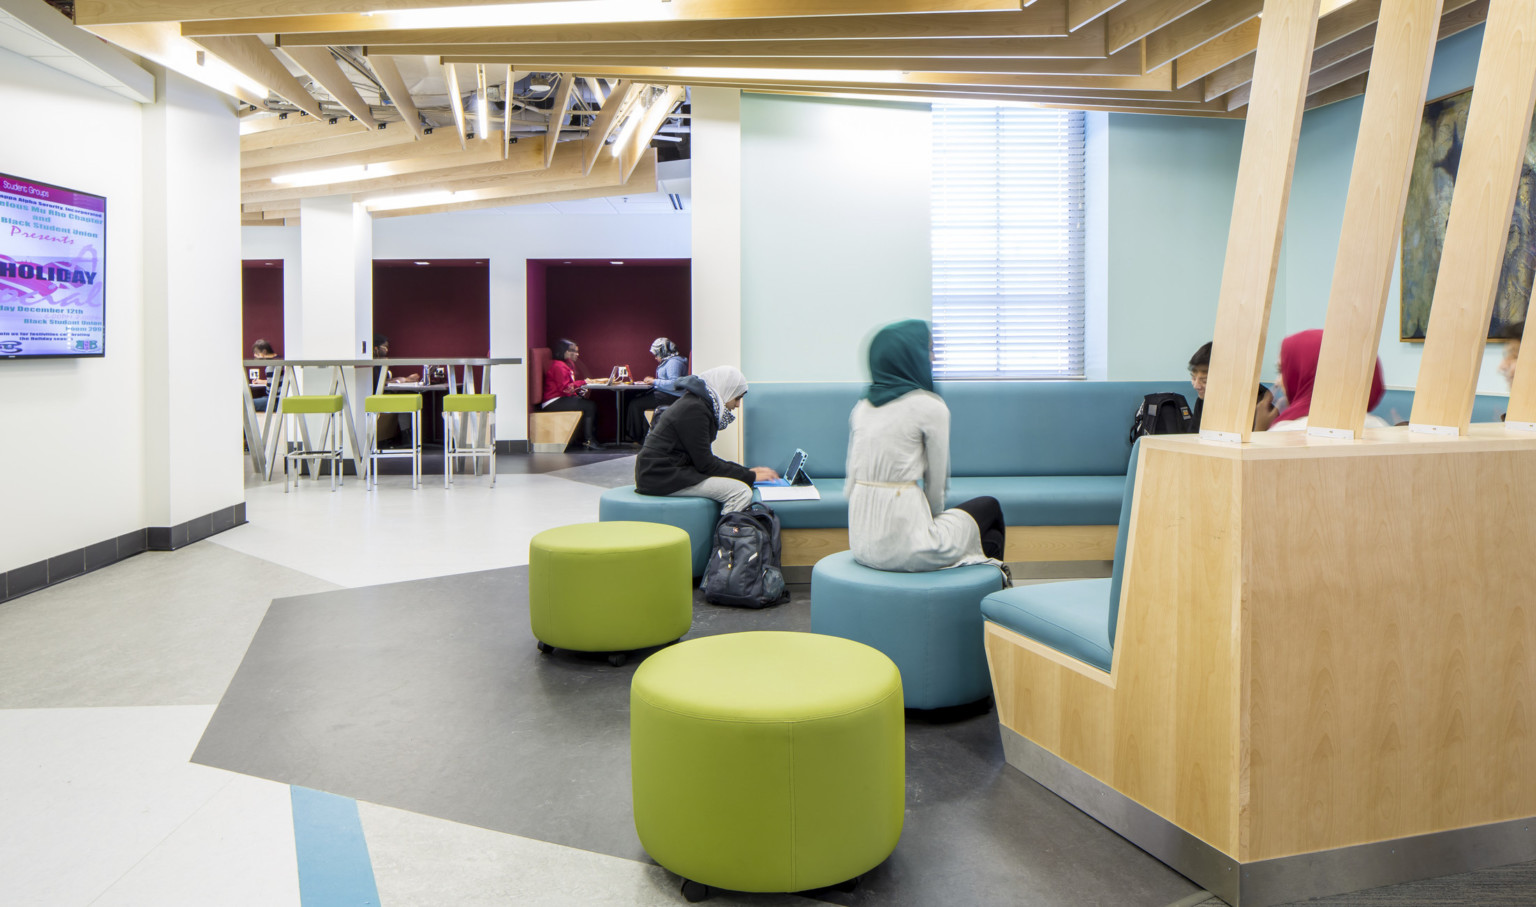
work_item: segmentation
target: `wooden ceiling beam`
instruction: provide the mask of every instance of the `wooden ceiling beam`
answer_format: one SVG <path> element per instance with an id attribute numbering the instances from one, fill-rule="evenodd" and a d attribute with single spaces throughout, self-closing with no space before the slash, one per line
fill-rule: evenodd
<path id="1" fill-rule="evenodd" d="M 979 85 L 1023 87 L 1077 87 L 1153 91 L 1169 91 L 1173 89 L 1172 67 L 1166 67 L 1145 75 L 1113 76 L 1083 76 L 1077 75 L 905 71 L 892 80 L 879 83 L 892 86 L 959 85 Z M 861 69 L 843 73 L 828 68 L 825 75 L 803 76 L 790 70 L 780 71 L 770 68 L 748 75 L 737 72 L 742 67 L 730 67 L 730 74 L 696 74 L 684 69 L 648 66 L 620 65 L 587 66 L 583 61 L 562 60 L 532 63 L 540 72 L 574 71 L 579 74 L 623 78 L 655 84 L 675 84 L 690 85 L 723 80 L 741 83 L 813 81 L 828 82 L 872 82 L 870 78 L 860 78 Z"/>
<path id="2" fill-rule="evenodd" d="M 240 0 L 76 0 L 75 19 L 81 25 L 237 19 L 247 21 L 253 11 L 266 14 L 263 18 L 324 17 L 342 19 L 383 19 L 393 27 L 419 20 L 422 14 L 471 21 L 517 21 L 516 4 L 503 0 L 371 0 L 362 6 L 372 15 L 348 14 L 361 5 L 350 0 L 264 0 L 256 5 Z M 672 0 L 664 6 L 634 3 L 639 21 L 666 20 L 710 20 L 726 18 L 786 18 L 828 16 L 995 11 L 1018 11 L 1019 0 Z M 577 4 L 567 4 L 568 14 L 550 4 L 534 15 L 580 22 L 592 16 Z M 507 7 L 511 9 L 459 12 L 460 7 Z"/>
<path id="3" fill-rule="evenodd" d="M 1255 22 L 1264 0 L 1217 0 L 1204 4 L 1192 12 L 1153 32 L 1146 39 L 1146 66 L 1155 69 L 1215 40 L 1248 22 Z"/>
<path id="4" fill-rule="evenodd" d="M 459 146 L 457 135 L 448 129 L 443 129 L 415 141 L 368 147 L 344 153 L 326 156 L 323 163 L 317 165 L 304 158 L 291 161 L 254 165 L 242 154 L 242 180 L 265 179 L 291 175 L 316 169 L 381 164 L 421 159 L 447 157 L 465 153 Z"/>
<path id="5" fill-rule="evenodd" d="M 498 176 L 483 176 L 438 180 L 428 191 L 452 192 L 458 201 L 470 201 L 493 197 L 506 197 L 622 185 L 622 163 L 618 158 L 608 157 L 600 161 L 592 173 L 584 176 L 581 172 L 581 148 L 568 143 L 566 149 L 559 153 L 554 167 Z M 428 194 L 418 189 L 408 189 L 403 192 L 396 190 L 377 190 L 353 193 L 352 199 L 370 208 L 382 210 L 392 208 L 391 198 Z"/>
<path id="6" fill-rule="evenodd" d="M 584 173 L 589 173 L 613 132 L 619 125 L 631 105 L 639 95 L 642 85 L 630 80 L 619 80 L 602 106 L 584 141 Z"/>
<path id="7" fill-rule="evenodd" d="M 1174 62 L 1176 83 L 1182 87 L 1218 72 L 1246 55 L 1251 59 L 1252 48 L 1256 48 L 1260 22 L 1259 18 L 1254 18 L 1178 56 Z"/>
<path id="8" fill-rule="evenodd" d="M 421 185 L 429 186 L 442 178 L 447 171 L 457 174 L 495 167 L 505 169 L 484 171 L 509 173 L 537 169 L 543 166 L 542 148 L 536 143 L 528 142 L 510 146 L 507 156 L 495 143 L 473 143 L 469 149 L 449 155 L 434 155 L 422 158 L 366 166 L 378 175 L 369 178 L 308 186 L 292 186 L 275 183 L 270 179 L 248 179 L 242 172 L 242 201 L 248 203 L 267 202 L 352 193 L 372 188 L 399 188 Z M 316 169 L 333 169 L 329 165 Z"/>
<path id="9" fill-rule="evenodd" d="M 598 198 L 650 194 L 657 192 L 656 156 L 653 152 L 645 157 L 627 182 L 616 185 L 541 193 L 496 196 L 483 192 L 480 197 L 442 204 L 371 212 L 373 217 L 381 218 L 550 203 Z"/>
<path id="10" fill-rule="evenodd" d="M 1158 109 L 1191 109 L 1227 113 L 1225 104 L 1218 102 L 1204 102 L 1192 96 L 1190 101 L 1171 101 L 1163 92 L 1123 92 L 1063 89 L 1038 89 L 983 86 L 897 86 L 875 83 L 746 83 L 726 81 L 694 82 L 695 87 L 725 87 L 757 92 L 835 94 L 916 98 L 931 100 L 969 100 L 986 101 L 1003 100 L 1022 103 L 1102 104 L 1112 102 L 1125 105 Z"/>
<path id="11" fill-rule="evenodd" d="M 1111 53 L 1127 48 L 1156 31 L 1189 15 L 1207 4 L 1219 0 L 1128 0 L 1110 11 L 1106 17 L 1107 29 L 1106 50 Z"/>
<path id="12" fill-rule="evenodd" d="M 372 114 L 371 108 L 364 101 L 348 77 L 344 74 L 329 48 L 319 47 L 295 47 L 282 50 L 357 120 L 374 129 L 378 125 Z"/>
<path id="13" fill-rule="evenodd" d="M 284 128 L 265 131 L 240 136 L 239 142 L 241 153 L 323 140 L 344 136 L 371 133 L 370 129 L 363 124 L 345 117 L 318 118 L 306 115 L 291 114 L 290 119 L 295 125 Z"/>
<path id="14" fill-rule="evenodd" d="M 264 86 L 317 119 L 325 115 L 318 102 L 301 86 L 284 65 L 260 39 L 248 36 L 236 37 L 215 37 L 194 39 L 197 43 L 248 78 Z"/>
<path id="15" fill-rule="evenodd" d="M 300 161 L 313 161 L 356 152 L 414 143 L 416 137 L 407 129 L 398 126 L 294 144 L 241 152 L 242 167 L 256 167 Z M 333 166 L 327 163 L 316 163 L 315 168 Z"/>
<path id="16" fill-rule="evenodd" d="M 577 77 L 570 73 L 561 73 L 555 95 L 544 140 L 544 156 L 545 168 L 549 167 L 554 157 L 560 134 L 569 116 L 569 107 Z"/>
<path id="17" fill-rule="evenodd" d="M 1352 33 L 1314 52 L 1312 69 L 1307 88 L 1308 96 L 1369 72 L 1377 26 L 1373 23 L 1366 28 Z M 1445 0 L 1444 7 L 1448 10 L 1441 17 L 1436 40 L 1442 40 L 1486 21 L 1490 0 Z M 1225 95 L 1230 110 L 1235 110 L 1247 104 L 1252 83 L 1232 87 Z M 1207 79 L 1207 95 L 1209 100 L 1211 79 Z"/>
<path id="18" fill-rule="evenodd" d="M 1096 21 L 1128 0 L 1067 0 L 1067 25 L 1070 30 L 1075 31 Z"/>
<path id="19" fill-rule="evenodd" d="M 393 58 L 389 56 L 370 57 L 369 63 L 382 85 L 389 100 L 399 112 L 404 123 L 419 139 L 423 137 L 424 131 L 419 112 Z"/>
<path id="20" fill-rule="evenodd" d="M 438 43 L 574 42 L 688 40 L 782 40 L 998 37 L 1060 37 L 1068 35 L 1066 0 L 1040 0 L 1024 8 L 999 12 L 887 15 L 857 15 L 778 19 L 737 19 L 496 25 L 488 22 L 465 27 L 393 27 L 386 16 L 322 17 L 307 20 L 263 18 L 209 23 L 183 22 L 182 34 L 277 34 L 278 45 L 368 45 Z"/>
<path id="21" fill-rule="evenodd" d="M 1356 0 L 1319 17 L 1315 47 L 1321 49 L 1375 23 L 1379 17 L 1381 0 Z M 1257 27 L 1252 29 L 1251 40 L 1225 47 L 1231 58 L 1202 74 L 1212 77 L 1206 81 L 1208 97 L 1227 93 L 1239 85 L 1245 84 L 1252 79 L 1255 51 L 1257 47 Z M 1459 0 L 1464 3 L 1470 0 Z"/>
<path id="22" fill-rule="evenodd" d="M 1306 103 L 1306 109 L 1311 110 L 1364 94 L 1368 80 L 1368 75 L 1360 75 L 1309 96 Z"/>
<path id="23" fill-rule="evenodd" d="M 467 140 L 466 117 L 463 107 L 462 93 L 455 64 L 450 63 L 443 63 L 442 68 L 448 95 L 448 104 L 454 123 L 461 149 L 466 147 Z"/>
<path id="24" fill-rule="evenodd" d="M 1101 23 L 1067 37 L 888 39 L 833 39 L 806 41 L 663 41 L 621 42 L 532 42 L 512 43 L 364 45 L 365 54 L 419 55 L 463 57 L 481 55 L 504 57 L 654 56 L 843 57 L 906 57 L 1086 59 L 1105 58 L 1105 26 Z"/>
<path id="25" fill-rule="evenodd" d="M 633 114 L 641 117 L 638 127 L 634 130 L 626 146 L 618 150 L 622 165 L 622 180 L 626 181 L 638 164 L 660 127 L 672 112 L 685 98 L 686 88 L 682 86 L 670 86 L 643 111 L 637 111 Z"/>
<path id="26" fill-rule="evenodd" d="M 559 57 L 447 56 L 439 58 L 444 62 L 513 64 L 524 70 L 557 72 L 571 70 L 587 75 L 622 75 L 627 68 L 654 69 L 709 68 L 783 70 L 788 69 L 914 72 L 949 72 L 1027 74 L 1094 77 L 1107 76 L 1138 76 L 1144 72 L 1140 47 L 1132 47 L 1106 59 L 1090 60 L 1027 60 L 972 58 L 885 58 L 755 57 L 737 56 L 703 57 Z M 685 81 L 686 77 L 675 75 L 654 81 Z"/>
<path id="27" fill-rule="evenodd" d="M 1195 116 L 1230 119 L 1240 119 L 1243 115 L 1226 111 L 1223 105 L 1204 104 L 1196 105 L 1174 105 L 1151 101 L 1126 101 L 1115 99 L 1085 99 L 1074 97 L 1052 97 L 1048 95 L 1027 95 L 1011 94 L 966 94 L 965 100 L 1004 104 L 1014 103 L 1046 108 Z M 795 96 L 846 98 L 855 99 L 932 98 L 931 94 L 902 90 L 882 90 L 862 91 L 855 89 L 821 88 L 798 86 L 754 86 L 750 90 L 762 93 Z"/>

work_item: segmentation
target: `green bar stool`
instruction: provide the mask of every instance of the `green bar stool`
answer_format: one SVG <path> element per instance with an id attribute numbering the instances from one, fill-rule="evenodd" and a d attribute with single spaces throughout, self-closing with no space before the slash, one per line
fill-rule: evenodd
<path id="1" fill-rule="evenodd" d="M 494 394 L 450 394 L 443 397 L 445 468 L 445 488 L 451 486 L 454 469 L 454 458 L 462 456 L 471 458 L 475 475 L 479 475 L 479 457 L 489 457 L 491 485 L 495 485 L 496 473 L 495 410 L 496 398 Z M 460 416 L 467 420 L 466 444 L 461 445 L 453 431 Z M 481 433 L 488 434 L 487 446 L 477 446 Z"/>
<path id="2" fill-rule="evenodd" d="M 372 491 L 377 485 L 377 461 L 381 458 L 411 457 L 412 461 L 412 489 L 419 487 L 421 446 L 420 425 L 420 416 L 423 404 L 422 394 L 370 394 L 365 400 L 365 408 L 367 452 L 365 482 L 365 487 Z M 411 447 L 406 450 L 381 450 L 378 446 L 378 416 L 385 413 L 409 414 L 411 418 Z"/>
<path id="3" fill-rule="evenodd" d="M 330 460 L 331 464 L 331 490 L 335 490 L 339 481 L 344 456 L 343 443 L 343 421 L 340 417 L 343 409 L 343 395 L 294 395 L 281 398 L 280 407 L 288 440 L 284 451 L 285 495 L 288 491 L 290 471 L 297 486 L 304 461 Z M 308 415 L 326 415 L 320 446 L 313 448 L 302 445 L 297 449 L 293 448 L 291 439 L 295 437 L 290 417 L 297 417 L 301 420 Z M 312 466 L 316 480 L 318 478 L 318 466 Z"/>

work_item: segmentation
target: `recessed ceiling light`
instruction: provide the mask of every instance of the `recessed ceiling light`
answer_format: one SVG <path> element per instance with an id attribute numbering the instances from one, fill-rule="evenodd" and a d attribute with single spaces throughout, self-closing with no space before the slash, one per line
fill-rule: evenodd
<path id="1" fill-rule="evenodd" d="M 424 266 L 429 265 L 429 261 L 415 261 L 414 264 L 420 266 Z"/>
<path id="2" fill-rule="evenodd" d="M 622 265 L 625 263 L 622 261 L 610 261 L 610 264 L 615 265 Z"/>

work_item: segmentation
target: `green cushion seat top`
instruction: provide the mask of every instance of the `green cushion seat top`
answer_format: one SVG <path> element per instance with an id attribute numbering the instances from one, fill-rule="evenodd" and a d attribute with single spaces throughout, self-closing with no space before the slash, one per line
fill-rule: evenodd
<path id="1" fill-rule="evenodd" d="M 446 394 L 443 399 L 443 412 L 487 412 L 494 411 L 496 398 L 494 394 Z"/>
<path id="2" fill-rule="evenodd" d="M 294 395 L 282 397 L 280 402 L 281 412 L 285 414 L 328 414 L 341 412 L 343 408 L 343 397 L 338 394 L 333 395 Z"/>
<path id="3" fill-rule="evenodd" d="M 792 892 L 824 887 L 857 877 L 885 861 L 899 840 L 904 814 L 904 718 L 901 676 L 889 658 L 860 642 L 816 634 L 762 631 L 702 637 L 655 653 L 638 668 L 631 686 L 631 762 L 635 824 L 643 847 L 659 864 L 689 880 L 713 887 L 748 892 Z"/>
<path id="4" fill-rule="evenodd" d="M 423 403 L 422 394 L 377 394 L 366 397 L 365 402 L 365 412 L 374 413 L 409 413 L 421 411 Z"/>
<path id="5" fill-rule="evenodd" d="M 552 647 L 588 652 L 623 652 L 673 642 L 691 629 L 693 611 L 691 550 L 688 533 L 673 526 L 641 522 L 619 521 L 564 526 L 539 532 L 529 543 L 529 596 L 531 629 L 536 639 Z"/>

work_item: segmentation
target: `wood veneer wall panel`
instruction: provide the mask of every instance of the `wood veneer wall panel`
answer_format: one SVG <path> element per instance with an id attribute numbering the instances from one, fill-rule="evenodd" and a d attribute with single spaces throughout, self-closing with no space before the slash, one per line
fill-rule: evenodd
<path id="1" fill-rule="evenodd" d="M 1401 228 L 1443 0 L 1385 0 L 1376 26 L 1372 71 L 1363 106 L 1359 135 L 1367 139 L 1356 148 L 1345 208 L 1340 245 L 1334 270 L 1309 424 L 1309 433 L 1358 436 L 1363 428 Z"/>
<path id="2" fill-rule="evenodd" d="M 1504 255 L 1505 243 L 1536 96 L 1536 0 L 1492 0 L 1463 145 L 1457 184 L 1452 203 L 1410 421 L 1416 428 L 1467 433 L 1493 300 Z"/>
<path id="3" fill-rule="evenodd" d="M 1528 592 L 1536 583 L 1536 559 L 1510 555 L 1536 544 L 1536 490 L 1527 479 L 1536 468 L 1536 443 L 1518 449 L 1476 450 L 1454 439 L 1444 448 L 1398 448 L 1397 455 L 1284 458 L 1245 463 L 1243 545 L 1250 597 L 1243 610 L 1243 634 L 1249 645 L 1247 758 L 1249 835 L 1241 860 L 1258 860 L 1536 815 L 1536 786 L 1529 783 L 1536 736 L 1528 716 L 1536 712 L 1536 610 Z"/>
<path id="4" fill-rule="evenodd" d="M 1247 441 L 1252 431 L 1253 389 L 1257 383 L 1275 278 L 1317 24 L 1319 0 L 1266 0 L 1260 29 L 1254 80 L 1238 173 L 1235 199 L 1221 282 L 1212 353 L 1211 374 L 1202 423 L 1202 437 Z"/>

